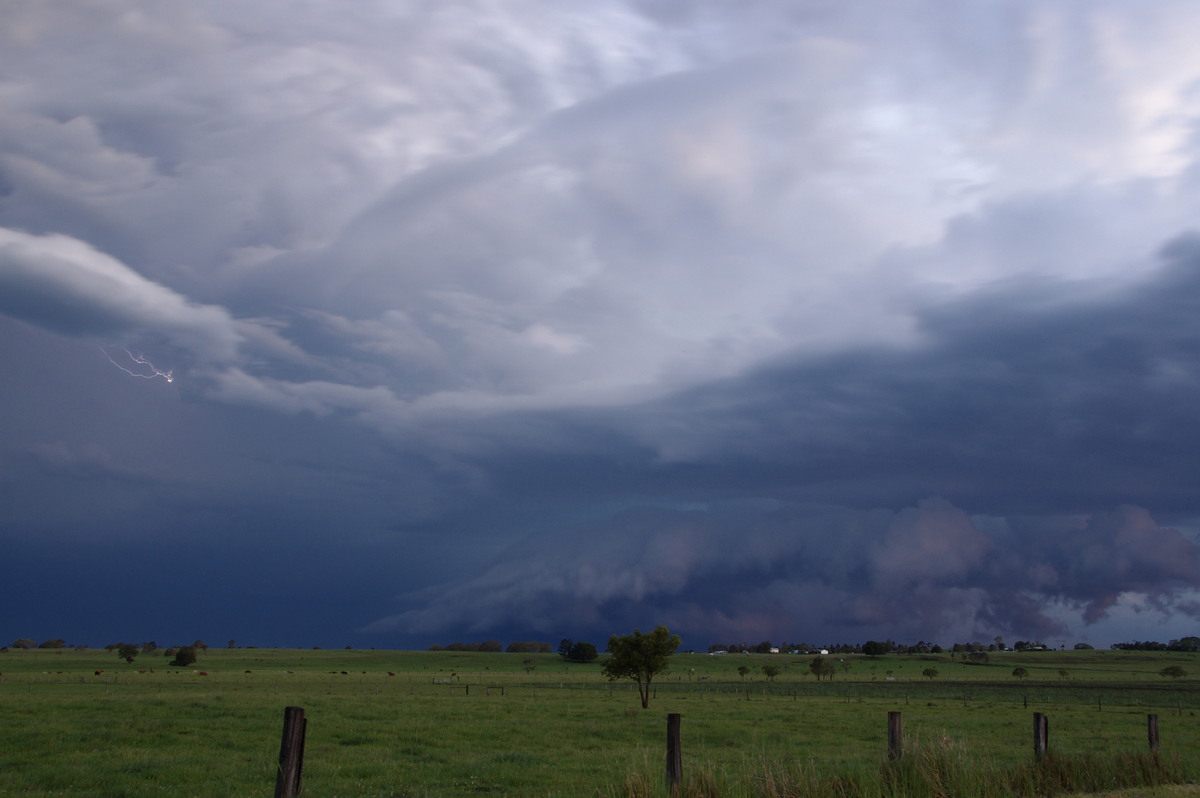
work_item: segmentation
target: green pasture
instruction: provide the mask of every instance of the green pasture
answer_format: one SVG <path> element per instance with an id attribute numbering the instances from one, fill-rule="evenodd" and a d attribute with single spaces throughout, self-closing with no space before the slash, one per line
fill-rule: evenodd
<path id="1" fill-rule="evenodd" d="M 888 711 L 902 711 L 907 759 L 949 752 L 973 763 L 979 772 L 1022 766 L 1032 760 L 1032 713 L 1049 716 L 1051 751 L 1056 755 L 1100 758 L 1146 752 L 1146 714 L 1158 714 L 1163 756 L 1176 762 L 1189 781 L 1200 777 L 1200 659 L 1193 654 L 1098 651 L 994 653 L 987 664 L 969 664 L 947 655 L 831 656 L 840 667 L 832 681 L 817 682 L 808 670 L 810 656 L 676 654 L 648 710 L 640 709 L 634 684 L 609 684 L 597 664 L 567 664 L 552 654 L 322 650 L 212 649 L 190 668 L 172 668 L 161 655 L 143 654 L 131 665 L 102 650 L 16 650 L 0 653 L 0 796 L 272 796 L 284 707 L 302 706 L 308 722 L 304 770 L 306 796 L 458 796 L 463 795 L 584 796 L 662 794 L 666 713 L 681 713 L 684 774 L 703 774 L 717 795 L 768 795 L 769 773 L 787 769 L 819 775 L 877 774 L 886 756 Z M 1183 666 L 1188 676 L 1171 680 L 1158 674 L 1167 665 Z M 781 668 L 773 681 L 761 673 L 767 663 Z M 1027 669 L 1025 680 L 1010 675 L 1017 666 Z M 921 675 L 930 666 L 939 672 L 933 680 Z"/>

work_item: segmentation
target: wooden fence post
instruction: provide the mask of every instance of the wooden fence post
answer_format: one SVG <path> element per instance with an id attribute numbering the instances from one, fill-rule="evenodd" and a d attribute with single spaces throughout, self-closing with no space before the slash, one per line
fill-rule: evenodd
<path id="1" fill-rule="evenodd" d="M 667 715 L 667 736 L 666 775 L 668 787 L 673 792 L 681 780 L 682 773 L 680 728 L 681 718 L 679 713 L 672 713 Z"/>
<path id="2" fill-rule="evenodd" d="M 888 760 L 895 761 L 901 758 L 903 750 L 902 715 L 900 711 L 888 711 Z"/>
<path id="3" fill-rule="evenodd" d="M 1048 719 L 1046 715 L 1042 713 L 1033 713 L 1033 738 L 1035 759 L 1040 760 L 1045 756 L 1048 744 Z"/>
<path id="4" fill-rule="evenodd" d="M 1147 714 L 1147 731 L 1149 747 L 1151 751 L 1157 753 L 1159 749 L 1159 741 L 1158 718 L 1158 714 Z"/>
<path id="5" fill-rule="evenodd" d="M 283 728 L 275 793 L 275 798 L 297 798 L 301 791 L 301 783 L 306 725 L 303 708 L 293 706 L 285 707 Z"/>

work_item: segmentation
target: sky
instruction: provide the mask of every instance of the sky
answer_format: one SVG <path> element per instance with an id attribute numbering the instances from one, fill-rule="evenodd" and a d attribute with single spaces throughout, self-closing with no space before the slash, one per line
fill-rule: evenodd
<path id="1" fill-rule="evenodd" d="M 418 648 L 453 642 L 595 640 L 664 623 L 694 649 L 715 643 L 1038 640 L 1054 647 L 1191 636 L 1200 626 L 1200 53 L 1200 6 L 1189 0 L 742 0 L 356 0 L 158 0 L 0 1 L 0 636 L 100 645 L 121 640 L 297 647 Z"/>

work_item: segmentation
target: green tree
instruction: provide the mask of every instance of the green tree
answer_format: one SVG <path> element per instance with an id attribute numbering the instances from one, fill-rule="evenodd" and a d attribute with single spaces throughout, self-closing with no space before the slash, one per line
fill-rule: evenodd
<path id="1" fill-rule="evenodd" d="M 738 666 L 737 671 L 743 680 L 750 672 L 750 668 L 744 664 Z"/>
<path id="2" fill-rule="evenodd" d="M 937 669 L 932 667 L 927 667 L 922 671 L 922 675 L 931 680 L 935 678 L 939 675 Z"/>
<path id="3" fill-rule="evenodd" d="M 1025 679 L 1028 675 L 1028 671 L 1023 667 L 1015 667 L 1012 672 L 1012 676 L 1019 679 Z"/>
<path id="4" fill-rule="evenodd" d="M 780 669 L 777 665 L 768 664 L 762 666 L 762 671 L 769 681 L 773 681 L 780 674 Z"/>
<path id="5" fill-rule="evenodd" d="M 823 678 L 833 679 L 836 669 L 832 662 L 822 655 L 819 655 L 810 662 L 810 670 L 819 682 Z"/>
<path id="6" fill-rule="evenodd" d="M 872 641 L 868 641 L 862 645 L 862 652 L 866 655 L 872 657 L 880 656 L 886 654 L 890 651 L 890 647 L 887 642 Z"/>
<path id="7" fill-rule="evenodd" d="M 584 641 L 575 641 L 569 648 L 565 658 L 569 662 L 585 663 L 592 662 L 598 658 L 598 652 L 594 644 Z"/>
<path id="8" fill-rule="evenodd" d="M 195 663 L 197 658 L 195 646 L 182 646 L 177 650 L 174 658 L 169 664 L 173 666 L 182 667 L 186 667 Z"/>
<path id="9" fill-rule="evenodd" d="M 1186 671 L 1181 666 L 1175 665 L 1168 666 L 1159 671 L 1160 676 L 1176 679 L 1180 678 L 1186 675 Z"/>
<path id="10" fill-rule="evenodd" d="M 34 640 L 26 638 L 20 638 L 11 643 L 11 648 L 22 649 L 31 649 L 35 647 L 36 643 Z"/>
<path id="11" fill-rule="evenodd" d="M 620 636 L 614 635 L 609 638 L 607 649 L 611 656 L 603 663 L 602 672 L 611 681 L 627 678 L 637 681 L 642 708 L 648 708 L 650 696 L 650 686 L 654 676 L 669 671 L 669 658 L 681 643 L 679 636 L 670 633 L 666 626 L 659 625 L 652 633 L 644 634 L 638 628 L 630 635 Z"/>
<path id="12" fill-rule="evenodd" d="M 131 664 L 136 656 L 140 653 L 140 648 L 135 645 L 127 643 L 121 643 L 116 650 L 117 656 L 125 660 L 126 662 Z"/>

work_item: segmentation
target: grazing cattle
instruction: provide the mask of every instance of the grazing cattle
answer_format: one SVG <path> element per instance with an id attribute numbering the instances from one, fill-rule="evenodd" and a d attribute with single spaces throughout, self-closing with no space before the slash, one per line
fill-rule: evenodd
<path id="1" fill-rule="evenodd" d="M 253 671 L 248 669 L 244 671 L 247 674 L 253 673 L 251 672 Z"/>
<path id="2" fill-rule="evenodd" d="M 198 675 L 201 676 L 206 676 L 208 675 L 207 672 L 203 671 L 200 671 Z"/>
<path id="3" fill-rule="evenodd" d="M 389 672 L 386 674 L 390 677 L 392 677 L 396 676 L 396 673 L 395 672 Z"/>
<path id="4" fill-rule="evenodd" d="M 96 670 L 95 673 L 95 675 L 99 676 L 100 675 L 103 673 L 103 670 Z"/>

